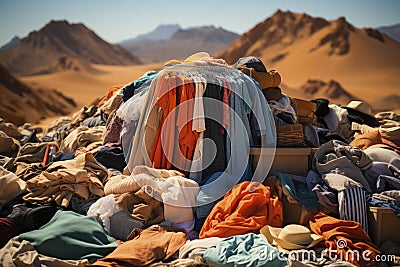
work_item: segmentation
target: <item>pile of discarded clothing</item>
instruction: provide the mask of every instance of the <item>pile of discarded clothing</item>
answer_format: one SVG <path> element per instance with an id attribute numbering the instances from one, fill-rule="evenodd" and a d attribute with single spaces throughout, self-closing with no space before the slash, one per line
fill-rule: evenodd
<path id="1" fill-rule="evenodd" d="M 240 58 L 233 67 L 202 52 L 193 55 L 182 61 L 173 60 L 166 62 L 161 71 L 150 71 L 131 83 L 113 86 L 99 103 L 90 107 L 84 107 L 70 117 L 61 117 L 43 129 L 28 124 L 18 127 L 4 120 L 0 122 L 0 266 L 376 266 L 374 260 L 381 255 L 394 255 L 386 264 L 400 263 L 400 240 L 393 240 L 378 247 L 369 237 L 368 206 L 390 208 L 400 218 L 400 117 L 391 111 L 374 115 L 368 105 L 359 101 L 351 101 L 347 107 L 331 104 L 325 99 L 306 100 L 289 98 L 280 88 L 281 76 L 276 70 L 268 70 L 257 57 Z M 300 126 L 303 146 L 314 147 L 307 177 L 280 172 L 263 177 L 255 176 L 250 154 L 250 147 L 275 150 L 279 143 L 280 127 Z M 307 214 L 294 224 L 285 223 L 284 200 L 300 205 Z M 354 253 L 368 251 L 368 259 Z"/>

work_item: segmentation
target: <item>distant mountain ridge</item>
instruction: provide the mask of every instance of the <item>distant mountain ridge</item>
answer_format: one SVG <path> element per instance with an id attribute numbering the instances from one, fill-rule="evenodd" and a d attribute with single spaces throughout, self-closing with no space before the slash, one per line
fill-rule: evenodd
<path id="1" fill-rule="evenodd" d="M 378 28 L 379 31 L 384 33 L 386 34 L 395 40 L 399 42 L 400 42 L 400 23 L 398 24 L 397 24 L 389 26 L 383 26 Z"/>
<path id="2" fill-rule="evenodd" d="M 158 26 L 154 29 L 154 30 L 148 33 L 138 35 L 137 37 L 125 40 L 119 43 L 122 46 L 127 46 L 136 42 L 143 40 L 157 41 L 170 39 L 174 33 L 175 33 L 182 28 L 179 24 L 162 24 Z"/>
<path id="3" fill-rule="evenodd" d="M 5 50 L 10 49 L 15 47 L 20 43 L 21 39 L 20 37 L 16 36 L 14 36 L 9 42 L 3 45 L 0 49 L 1 50 Z"/>
<path id="4" fill-rule="evenodd" d="M 140 60 L 135 56 L 118 45 L 114 45 L 107 42 L 102 39 L 82 23 L 72 24 L 64 20 L 62 21 L 51 21 L 38 31 L 31 32 L 27 37 L 23 38 L 16 47 L 6 50 L 0 51 L 0 61 L 15 74 L 20 75 L 29 75 L 35 73 L 38 69 L 42 69 L 51 64 L 59 58 L 67 56 L 91 63 L 97 64 L 114 65 L 124 65 L 141 64 Z"/>
<path id="5" fill-rule="evenodd" d="M 240 35 L 226 30 L 221 27 L 217 28 L 213 26 L 203 26 L 201 27 L 193 27 L 186 29 L 178 29 L 169 39 L 165 40 L 152 41 L 150 40 L 142 40 L 128 44 L 120 44 L 126 49 L 134 53 L 145 62 L 161 62 L 173 59 L 181 60 L 194 53 L 200 51 L 205 51 L 211 54 L 224 49 L 234 40 Z"/>

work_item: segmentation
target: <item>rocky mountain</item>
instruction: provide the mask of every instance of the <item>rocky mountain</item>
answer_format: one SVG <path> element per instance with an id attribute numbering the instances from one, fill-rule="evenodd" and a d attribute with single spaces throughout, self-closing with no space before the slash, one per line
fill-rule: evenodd
<path id="1" fill-rule="evenodd" d="M 9 42 L 2 46 L 1 46 L 0 50 L 5 50 L 10 49 L 15 47 L 19 44 L 21 40 L 22 39 L 17 36 L 14 36 Z"/>
<path id="2" fill-rule="evenodd" d="M 400 87 L 400 60 L 400 44 L 394 40 L 378 30 L 370 28 L 360 29 L 352 25 L 343 17 L 330 21 L 320 18 L 312 17 L 308 15 L 278 10 L 275 14 L 258 24 L 235 40 L 228 48 L 213 56 L 223 58 L 231 64 L 235 63 L 240 57 L 253 55 L 260 58 L 268 69 L 276 69 L 280 72 L 283 82 L 290 88 L 299 88 L 309 80 L 336 81 L 342 85 L 351 94 L 362 98 L 367 101 L 386 96 L 397 92 Z"/>
<path id="3" fill-rule="evenodd" d="M 386 34 L 395 40 L 399 42 L 400 42 L 400 24 L 395 24 L 395 25 L 379 27 L 378 30 L 381 32 Z"/>
<path id="4" fill-rule="evenodd" d="M 11 49 L 0 51 L 0 61 L 13 73 L 19 75 L 30 75 L 48 66 L 60 58 L 66 56 L 78 59 L 89 63 L 111 65 L 129 65 L 142 63 L 138 58 L 118 45 L 113 45 L 103 40 L 94 32 L 81 23 L 72 24 L 64 20 L 62 21 L 51 21 L 38 31 L 31 32 L 27 37 L 23 38 L 17 46 Z"/>
<path id="5" fill-rule="evenodd" d="M 75 101 L 67 97 L 60 92 L 55 90 L 45 89 L 41 88 L 37 89 L 32 89 L 13 76 L 4 66 L 0 64 L 0 92 L 1 96 L 0 101 L 0 117 L 6 121 L 11 122 L 17 125 L 21 125 L 26 122 L 36 123 L 41 119 L 52 116 L 65 115 L 77 108 Z"/>
<path id="6" fill-rule="evenodd" d="M 392 94 L 381 98 L 379 98 L 371 102 L 374 109 L 374 110 L 378 111 L 382 111 L 393 110 L 397 111 L 398 114 L 400 110 L 400 95 L 398 94 Z"/>
<path id="7" fill-rule="evenodd" d="M 301 85 L 300 90 L 304 92 L 310 99 L 322 98 L 326 98 L 331 100 L 335 103 L 342 104 L 344 105 L 348 103 L 352 100 L 356 99 L 356 97 L 352 95 L 343 88 L 337 81 L 331 80 L 327 82 L 319 80 L 308 80 L 305 84 Z"/>
<path id="8" fill-rule="evenodd" d="M 133 44 L 136 42 L 143 40 L 157 41 L 170 39 L 173 35 L 174 33 L 181 29 L 180 25 L 178 24 L 162 24 L 158 26 L 154 29 L 154 30 L 148 33 L 143 34 L 136 36 L 138 37 L 133 38 L 120 42 L 121 47 L 122 46 L 128 46 Z"/>
<path id="9" fill-rule="evenodd" d="M 166 40 L 153 41 L 149 40 L 143 40 L 127 45 L 121 44 L 124 48 L 134 53 L 142 60 L 146 62 L 163 62 L 172 59 L 177 59 L 181 60 L 196 52 L 205 51 L 211 54 L 224 49 L 229 46 L 230 43 L 238 37 L 237 33 L 230 32 L 221 28 L 217 28 L 213 26 L 206 26 L 202 27 L 196 27 L 185 29 L 181 29 L 175 32 L 170 39 Z"/>

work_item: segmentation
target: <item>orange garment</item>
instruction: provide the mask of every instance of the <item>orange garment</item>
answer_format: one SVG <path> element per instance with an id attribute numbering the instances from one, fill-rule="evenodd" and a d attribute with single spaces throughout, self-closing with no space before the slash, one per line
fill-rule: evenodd
<path id="1" fill-rule="evenodd" d="M 190 161 L 192 160 L 198 137 L 198 132 L 194 130 L 192 126 L 193 124 L 194 102 L 195 94 L 195 89 L 194 84 L 192 80 L 186 78 L 183 85 L 177 88 L 178 92 L 179 106 L 176 126 L 179 133 L 179 147 L 182 154 L 183 155 L 179 155 L 179 152 L 174 151 L 174 164 L 176 164 L 179 169 L 190 170 Z"/>
<path id="2" fill-rule="evenodd" d="M 370 238 L 362 229 L 360 223 L 352 221 L 340 220 L 324 214 L 320 212 L 313 217 L 310 221 L 310 225 L 311 231 L 324 237 L 325 245 L 332 253 L 332 257 L 334 257 L 336 251 L 337 258 L 340 259 L 340 256 L 344 260 L 349 262 L 357 266 L 375 266 L 375 262 L 373 261 L 380 252 L 378 248 L 373 244 Z M 367 255 L 371 260 L 366 262 L 361 254 L 368 249 L 372 254 Z M 358 251 L 360 256 L 358 260 L 356 252 L 352 253 L 351 251 Z"/>
<path id="3" fill-rule="evenodd" d="M 180 75 L 174 76 L 165 77 L 165 81 L 161 83 L 156 98 L 156 104 L 162 108 L 162 117 L 159 125 L 151 152 L 150 159 L 153 163 L 153 168 L 160 168 L 169 169 L 176 168 L 190 170 L 190 162 L 185 162 L 184 159 L 192 160 L 194 151 L 198 137 L 198 133 L 192 130 L 192 125 L 194 104 L 195 90 L 193 81 Z M 179 152 L 175 149 L 177 143 L 183 157 L 179 156 Z"/>
<path id="4" fill-rule="evenodd" d="M 176 112 L 171 112 L 176 106 L 176 92 L 175 88 L 178 82 L 176 76 L 170 77 L 165 76 L 159 81 L 156 95 L 155 104 L 162 108 L 162 117 L 159 124 L 154 141 L 150 157 L 151 162 L 153 162 L 153 167 L 157 169 L 171 169 L 173 164 L 166 158 L 172 159 L 173 155 L 173 145 L 175 144 L 174 135 L 174 127 L 176 119 Z M 167 115 L 170 123 L 167 123 L 164 127 L 165 120 L 167 119 Z"/>
<path id="5" fill-rule="evenodd" d="M 396 145 L 396 144 L 389 140 L 382 138 L 380 133 L 379 130 L 376 130 L 363 134 L 356 135 L 354 140 L 350 143 L 350 145 L 358 147 L 363 150 L 375 145 L 381 145 L 382 148 L 384 148 L 392 150 L 399 154 L 400 154 L 400 147 Z"/>
<path id="6" fill-rule="evenodd" d="M 227 193 L 221 201 L 216 204 L 206 219 L 199 235 L 200 238 L 217 237 L 227 237 L 249 233 L 258 233 L 261 228 L 266 225 L 270 225 L 274 227 L 282 227 L 283 221 L 283 216 L 282 205 L 278 197 L 270 197 L 270 188 L 265 186 L 260 183 L 247 181 L 236 185 Z"/>
<path id="7" fill-rule="evenodd" d="M 120 266 L 147 266 L 152 263 L 158 261 L 164 261 L 172 257 L 186 242 L 186 234 L 180 229 L 174 229 L 155 225 L 143 230 L 135 228 L 128 237 L 129 240 L 118 246 L 115 250 L 105 257 L 100 259 L 93 264 L 87 266 L 107 266 L 111 267 Z"/>
<path id="8" fill-rule="evenodd" d="M 107 95 L 99 102 L 98 107 L 100 107 L 105 104 L 105 102 L 111 98 L 114 94 L 116 92 L 121 89 L 124 85 L 125 84 L 118 84 L 120 85 L 115 85 L 109 88 Z"/>

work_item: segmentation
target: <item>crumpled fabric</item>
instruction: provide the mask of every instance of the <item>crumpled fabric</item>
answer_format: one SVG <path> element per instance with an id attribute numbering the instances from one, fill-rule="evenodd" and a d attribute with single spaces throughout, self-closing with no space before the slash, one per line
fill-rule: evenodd
<path id="1" fill-rule="evenodd" d="M 111 194 L 103 197 L 99 199 L 94 203 L 91 205 L 87 213 L 87 216 L 93 216 L 99 218 L 102 222 L 103 226 L 107 233 L 110 233 L 110 218 L 116 213 L 122 210 L 115 202 L 114 197 L 115 196 Z"/>
<path id="2" fill-rule="evenodd" d="M 307 189 L 306 178 L 301 176 L 287 174 L 276 172 L 273 177 L 268 177 L 275 179 L 278 186 L 281 186 L 283 192 L 287 197 L 289 201 L 292 197 L 293 198 L 304 207 L 309 211 L 319 211 L 320 207 L 318 201 L 318 199 L 315 193 Z"/>
<path id="3" fill-rule="evenodd" d="M 375 266 L 375 261 L 365 261 L 360 255 L 360 261 L 353 259 L 351 254 L 347 257 L 345 257 L 348 250 L 356 250 L 361 253 L 366 250 L 368 250 L 372 253 L 368 256 L 372 259 L 375 259 L 380 253 L 379 249 L 375 246 L 368 235 L 363 231 L 361 226 L 359 223 L 351 221 L 337 219 L 319 212 L 310 221 L 310 227 L 311 231 L 324 237 L 326 248 L 330 248 L 333 254 L 335 250 L 338 257 L 342 254 L 345 260 L 357 266 Z M 346 242 L 346 246 L 342 247 L 338 246 L 338 240 L 342 240 L 340 244 Z"/>
<path id="4" fill-rule="evenodd" d="M 329 173 L 337 173 L 351 178 L 361 184 L 367 192 L 371 192 L 371 189 L 367 181 L 362 172 L 370 167 L 372 163 L 372 159 L 359 148 L 349 145 L 337 140 L 333 140 L 322 145 L 314 155 L 312 163 L 312 169 L 322 175 Z"/>
<path id="5" fill-rule="evenodd" d="M 260 266 L 282 267 L 287 265 L 287 259 L 280 259 L 278 250 L 270 245 L 266 240 L 259 235 L 255 235 L 254 233 L 249 233 L 247 234 L 234 236 L 224 239 L 215 246 L 210 248 L 205 251 L 203 257 L 210 266 L 222 267 L 233 266 Z"/>
<path id="6" fill-rule="evenodd" d="M 395 166 L 396 168 L 400 169 L 400 155 L 393 151 L 388 149 L 375 147 L 377 148 L 370 147 L 363 152 L 368 155 L 373 161 L 382 162 L 388 163 Z"/>
<path id="7" fill-rule="evenodd" d="M 269 107 L 270 107 L 273 114 L 275 116 L 281 113 L 285 113 L 289 114 L 292 118 L 295 123 L 297 121 L 297 117 L 296 112 L 290 103 L 290 99 L 287 95 L 283 94 L 280 100 L 272 100 L 268 101 Z"/>
<path id="8" fill-rule="evenodd" d="M 374 161 L 368 170 L 364 172 L 366 178 L 370 184 L 373 191 L 374 192 L 380 193 L 384 191 L 391 190 L 400 190 L 400 170 L 393 165 L 388 163 L 382 162 L 378 162 Z"/>
<path id="9" fill-rule="evenodd" d="M 132 171 L 131 176 L 122 175 L 114 176 L 106 183 L 105 188 L 106 194 L 114 194 L 135 193 L 141 189 L 151 197 L 163 203 L 164 213 L 165 220 L 172 222 L 176 224 L 194 220 L 193 210 L 192 209 L 196 204 L 196 198 L 199 191 L 199 187 L 197 183 L 184 177 L 183 174 L 176 170 L 156 169 L 142 165 L 138 165 Z"/>
<path id="10" fill-rule="evenodd" d="M 379 130 L 376 130 L 363 134 L 356 135 L 354 140 L 350 143 L 350 145 L 358 147 L 362 149 L 363 150 L 365 150 L 370 147 L 374 146 L 374 147 L 378 146 L 392 150 L 399 154 L 400 152 L 400 147 L 393 142 L 389 140 L 382 138 L 381 134 L 380 134 Z"/>
<path id="11" fill-rule="evenodd" d="M 108 145 L 110 146 L 114 144 L 120 146 L 121 144 L 121 140 L 120 136 L 122 129 L 123 124 L 123 120 L 114 114 L 115 115 L 110 115 L 110 116 L 106 125 L 106 131 L 104 135 L 103 145 Z"/>
<path id="12" fill-rule="evenodd" d="M 302 249 L 304 250 L 291 250 L 290 252 L 293 256 L 291 257 L 285 253 L 285 256 L 289 256 L 288 259 L 288 267 L 313 267 L 313 266 L 317 267 L 321 266 L 328 267 L 355 267 L 355 265 L 351 263 L 330 257 L 324 253 L 324 250 L 319 249 L 315 250 L 314 249 L 315 253 L 310 254 L 310 250 Z"/>
<path id="13" fill-rule="evenodd" d="M 339 106 L 335 104 L 330 104 L 329 107 L 329 112 L 324 118 L 324 120 L 329 130 L 330 130 L 337 133 L 344 138 L 345 138 L 346 141 L 350 142 L 353 138 L 353 132 L 351 129 L 351 124 L 348 118 L 348 112 L 346 109 Z"/>
<path id="14" fill-rule="evenodd" d="M 107 255 L 113 251 L 118 245 L 113 239 L 104 232 L 104 230 L 94 217 L 81 215 L 71 211 L 66 211 L 58 210 L 51 220 L 46 224 L 37 230 L 24 233 L 19 235 L 18 240 L 27 240 L 35 247 L 38 252 L 45 255 L 62 259 L 67 259 L 78 260 L 87 259 L 92 262 Z"/>
<path id="15" fill-rule="evenodd" d="M 164 220 L 164 213 L 162 204 L 159 200 L 154 198 L 146 193 L 148 185 L 142 188 L 144 189 L 140 189 L 135 192 L 123 193 L 124 194 L 114 196 L 115 203 L 120 207 L 120 209 L 129 214 L 131 218 L 141 222 L 144 226 L 148 226 L 160 223 Z"/>
<path id="16" fill-rule="evenodd" d="M 55 133 L 63 129 L 65 129 L 65 126 L 68 126 L 72 119 L 69 117 L 64 116 L 57 119 L 48 125 L 47 128 L 45 128 L 42 134 L 42 136 L 47 136 L 45 135 L 51 136 L 55 135 Z"/>
<path id="17" fill-rule="evenodd" d="M 86 118 L 91 117 L 97 112 L 98 108 L 97 106 L 93 106 L 93 105 L 89 107 L 84 106 L 78 111 L 73 114 L 71 120 L 67 128 L 68 131 L 70 131 L 80 126 L 80 125 Z"/>
<path id="18" fill-rule="evenodd" d="M 69 133 L 67 137 L 62 141 L 60 149 L 64 152 L 70 152 L 74 151 L 80 147 L 85 147 L 92 143 L 97 142 L 102 142 L 104 134 L 106 130 L 106 126 L 98 126 L 90 128 L 86 126 L 80 126 Z"/>
<path id="19" fill-rule="evenodd" d="M 19 178 L 13 173 L 7 170 L 0 166 L 0 211 L 3 207 L 3 206 L 12 200 L 19 195 L 25 192 L 27 187 L 25 181 Z"/>
<path id="20" fill-rule="evenodd" d="M 281 227 L 283 223 L 283 216 L 282 205 L 278 197 L 270 197 L 271 192 L 269 188 L 257 182 L 250 182 L 246 181 L 236 185 L 227 193 L 221 201 L 216 204 L 205 221 L 199 235 L 200 238 L 215 237 L 229 237 L 235 235 L 245 234 L 251 232 L 258 233 L 261 228 L 266 225 L 270 225 L 276 227 Z"/>
<path id="21" fill-rule="evenodd" d="M 55 142 L 44 142 L 42 143 L 28 143 L 21 147 L 15 159 L 15 163 L 21 162 L 30 163 L 38 163 L 43 161 L 45 154 L 47 145 L 53 146 L 55 147 L 57 152 L 59 145 Z"/>
<path id="22" fill-rule="evenodd" d="M 14 138 L 18 140 L 22 138 L 23 136 L 20 132 L 17 126 L 10 122 L 5 122 L 3 118 L 0 118 L 0 131 L 2 131 L 9 136 Z"/>
<path id="23" fill-rule="evenodd" d="M 122 102 L 123 95 L 122 88 L 124 85 L 120 84 L 122 85 L 119 85 L 119 90 L 118 90 L 108 99 L 100 106 L 101 111 L 108 115 L 110 114 L 120 106 Z"/>
<path id="24" fill-rule="evenodd" d="M 209 248 L 215 246 L 224 239 L 217 237 L 211 237 L 209 238 L 197 239 L 193 240 L 189 240 L 180 248 L 179 253 L 179 258 L 182 259 L 187 258 L 194 259 L 198 256 L 203 256 L 204 252 Z"/>
<path id="25" fill-rule="evenodd" d="M 44 266 L 51 267 L 83 267 L 88 265 L 89 263 L 88 259 L 78 260 L 64 260 L 44 255 L 38 252 L 30 242 L 26 240 L 19 241 L 17 237 L 13 237 L 0 251 L 0 266 L 17 267 L 21 266 L 28 267 Z"/>
<path id="26" fill-rule="evenodd" d="M 104 193 L 102 181 L 107 179 L 109 174 L 105 168 L 98 164 L 91 153 L 86 153 L 78 156 L 72 160 L 62 161 L 53 163 L 44 171 L 39 175 L 26 181 L 28 192 L 23 198 L 23 199 L 34 204 L 47 203 L 54 201 L 60 206 L 67 208 L 72 197 L 76 195 L 83 199 L 87 200 L 93 195 L 102 197 Z"/>
<path id="27" fill-rule="evenodd" d="M 0 132 L 0 153 L 1 155 L 15 157 L 20 147 L 20 142 L 15 139 L 7 135 L 5 132 L 1 131 Z"/>
<path id="28" fill-rule="evenodd" d="M 186 234 L 177 229 L 173 229 L 156 225 L 143 230 L 135 229 L 128 238 L 128 241 L 125 242 L 112 252 L 103 258 L 98 260 L 92 265 L 93 267 L 98 266 L 146 266 L 154 262 L 167 260 L 173 256 L 186 242 Z"/>
<path id="29" fill-rule="evenodd" d="M 398 197 L 394 199 L 383 194 L 386 192 L 383 192 L 379 194 L 376 193 L 371 196 L 367 196 L 367 201 L 369 206 L 386 208 L 390 208 L 399 218 L 400 220 L 400 198 Z M 400 194 L 400 190 L 394 190 L 399 194 Z M 387 191 L 390 192 L 392 191 Z"/>

